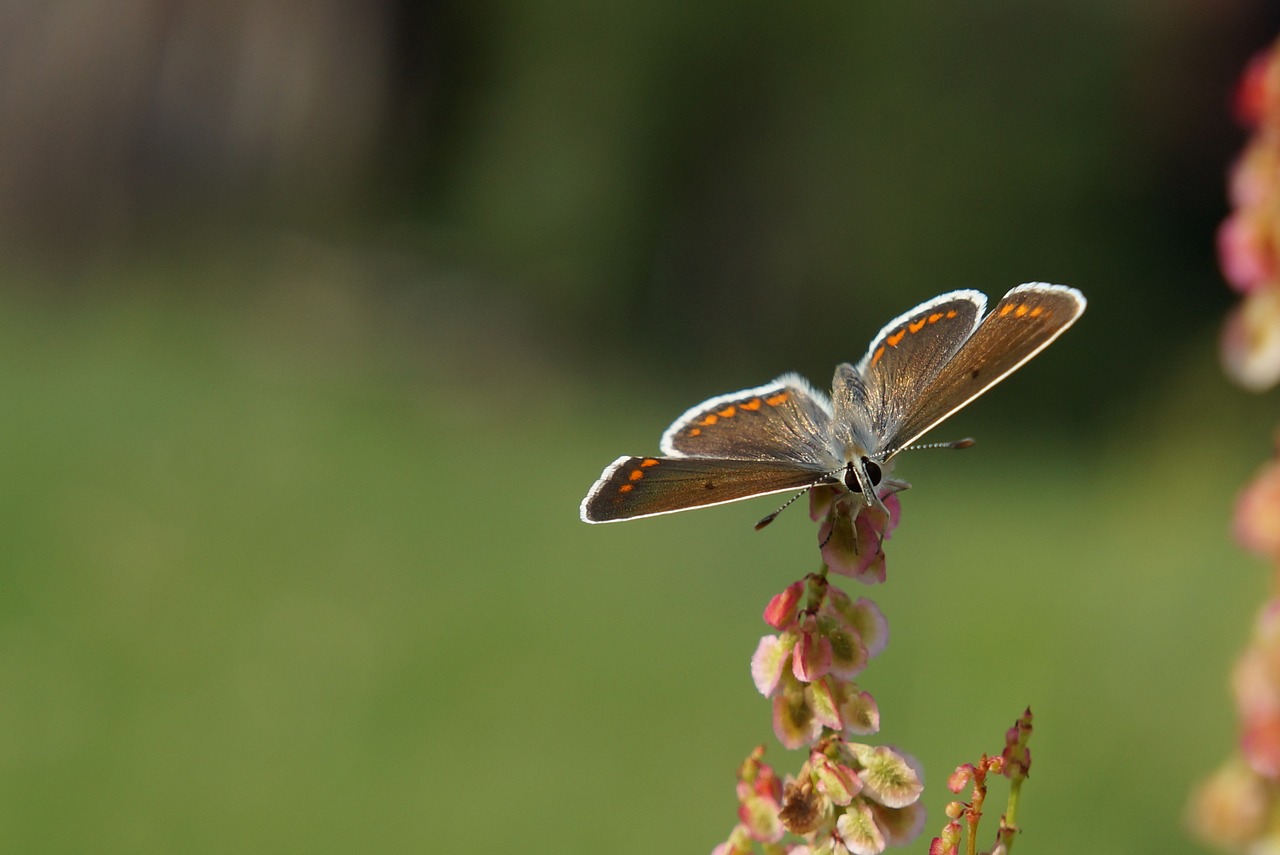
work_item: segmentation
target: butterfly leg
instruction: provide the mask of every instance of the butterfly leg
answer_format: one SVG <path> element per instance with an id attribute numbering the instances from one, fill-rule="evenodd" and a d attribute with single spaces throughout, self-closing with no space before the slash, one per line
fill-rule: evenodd
<path id="1" fill-rule="evenodd" d="M 902 492 L 911 488 L 911 484 L 907 482 L 895 479 L 886 479 L 882 482 L 881 491 L 886 495 L 890 495 Z"/>

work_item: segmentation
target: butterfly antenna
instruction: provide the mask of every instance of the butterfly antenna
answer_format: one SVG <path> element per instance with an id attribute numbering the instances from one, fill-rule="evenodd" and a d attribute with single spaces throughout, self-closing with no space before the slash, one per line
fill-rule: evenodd
<path id="1" fill-rule="evenodd" d="M 755 524 L 754 529 L 757 531 L 761 530 L 768 525 L 783 511 L 800 498 L 808 493 L 815 487 L 823 483 L 824 479 L 831 477 L 841 470 L 836 470 L 835 472 L 829 473 L 814 481 L 789 499 L 781 506 Z"/>
<path id="2" fill-rule="evenodd" d="M 976 440 L 970 436 L 964 438 L 947 442 L 938 442 L 921 444 L 909 445 L 894 451 L 893 454 L 903 451 L 912 450 L 935 449 L 960 449 L 972 447 L 976 444 Z"/>

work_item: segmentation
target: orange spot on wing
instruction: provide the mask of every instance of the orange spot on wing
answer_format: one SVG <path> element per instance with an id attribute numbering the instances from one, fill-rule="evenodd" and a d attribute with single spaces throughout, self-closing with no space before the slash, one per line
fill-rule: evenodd
<path id="1" fill-rule="evenodd" d="M 1044 311 L 1043 307 L 1037 307 L 1032 309 L 1030 313 L 1030 317 L 1039 317 Z"/>
<path id="2" fill-rule="evenodd" d="M 736 412 L 736 406 L 731 405 L 722 410 L 717 411 L 717 415 L 723 418 L 730 418 L 734 416 Z"/>
<path id="3" fill-rule="evenodd" d="M 656 465 L 660 462 L 656 459 L 651 458 L 647 458 L 642 460 L 640 464 L 641 467 L 650 467 Z"/>
<path id="4" fill-rule="evenodd" d="M 1010 314 L 1014 309 L 1013 304 L 1007 304 L 1002 306 L 999 313 L 1000 317 L 1004 317 Z"/>
<path id="5" fill-rule="evenodd" d="M 957 315 L 956 310 L 949 310 L 946 314 L 946 319 L 954 319 Z"/>
<path id="6" fill-rule="evenodd" d="M 913 334 L 918 332 L 923 329 L 927 322 L 927 318 L 922 318 L 917 321 L 908 323 L 908 330 Z"/>
<path id="7" fill-rule="evenodd" d="M 701 425 L 707 426 L 714 425 L 718 420 L 717 416 L 713 414 L 709 414 L 700 421 Z"/>
<path id="8" fill-rule="evenodd" d="M 742 409 L 752 411 L 759 410 L 762 405 L 762 401 L 758 396 L 749 401 L 743 402 L 739 405 Z"/>
<path id="9" fill-rule="evenodd" d="M 872 358 L 871 363 L 873 365 L 877 363 L 881 359 L 885 352 L 885 348 L 882 344 L 875 352 Z"/>
<path id="10" fill-rule="evenodd" d="M 624 483 L 619 487 L 618 491 L 621 493 L 627 493 L 633 490 L 633 485 L 629 483 Z"/>
<path id="11" fill-rule="evenodd" d="M 628 477 L 630 481 L 635 481 L 639 480 L 644 477 L 644 472 L 638 469 L 631 471 Z"/>
<path id="12" fill-rule="evenodd" d="M 785 392 L 781 392 L 764 400 L 770 406 L 777 406 L 786 402 L 790 398 L 789 393 Z"/>
<path id="13" fill-rule="evenodd" d="M 1015 311 L 1015 316 L 1019 318 L 1025 316 L 1031 309 L 1025 304 L 1020 304 Z"/>
<path id="14" fill-rule="evenodd" d="M 901 342 L 907 331 L 903 329 L 894 334 L 887 337 L 886 341 L 889 346 L 896 347 Z"/>
<path id="15" fill-rule="evenodd" d="M 941 313 L 934 313 L 928 316 L 927 321 L 930 324 L 934 324 L 945 316 Z"/>
<path id="16" fill-rule="evenodd" d="M 691 436 L 699 436 L 702 432 L 700 428 L 694 428 L 690 429 L 689 434 Z"/>

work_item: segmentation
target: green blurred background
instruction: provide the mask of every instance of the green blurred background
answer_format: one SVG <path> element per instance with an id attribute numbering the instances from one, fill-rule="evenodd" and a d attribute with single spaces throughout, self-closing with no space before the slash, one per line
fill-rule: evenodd
<path id="1" fill-rule="evenodd" d="M 1243 136 L 1230 119 L 1230 90 L 1248 58 L 1280 31 L 1280 13 L 1266 2 L 945 3 L 397 2 L 23 3 L 0 9 L 0 503 L 0 850 L 16 852 L 708 852 L 735 823 L 734 768 L 759 741 L 782 771 L 801 762 L 777 746 L 748 669 L 768 597 L 815 566 L 813 527 L 799 510 L 753 533 L 775 498 L 619 526 L 583 526 L 576 505 L 601 468 L 620 453 L 652 453 L 667 422 L 693 402 L 798 369 L 820 385 L 892 315 L 943 290 L 973 286 L 995 296 L 1023 280 L 1072 283 L 1092 301 L 1083 321 L 1040 359 L 947 425 L 937 438 L 977 435 L 975 450 L 905 456 L 896 471 L 914 483 L 889 552 L 889 582 L 871 592 L 891 622 L 891 644 L 861 680 L 881 704 L 884 740 L 918 756 L 926 770 L 929 837 L 941 827 L 947 773 L 1002 744 L 1002 733 L 1028 703 L 1036 710 L 1035 764 L 1021 813 L 1028 853 L 1197 852 L 1181 824 L 1188 790 L 1233 748 L 1228 671 L 1267 587 L 1264 568 L 1229 539 L 1233 495 L 1270 451 L 1278 407 L 1228 387 L 1216 367 L 1216 327 L 1230 297 L 1215 268 L 1212 233 L 1225 211 L 1224 173 Z"/>

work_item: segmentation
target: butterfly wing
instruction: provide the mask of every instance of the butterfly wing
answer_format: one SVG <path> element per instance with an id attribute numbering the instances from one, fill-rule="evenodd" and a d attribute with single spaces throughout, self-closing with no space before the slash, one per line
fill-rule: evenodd
<path id="1" fill-rule="evenodd" d="M 1047 346 L 1077 320 L 1087 306 L 1084 296 L 1074 288 L 1043 283 L 1031 283 L 1016 287 L 1005 295 L 945 363 L 920 390 L 908 390 L 904 405 L 882 437 L 883 447 L 876 450 L 883 456 L 890 457 L 1007 376 Z"/>
<path id="2" fill-rule="evenodd" d="M 668 456 L 760 461 L 784 461 L 803 467 L 826 471 L 839 466 L 830 449 L 831 406 L 825 397 L 797 375 L 789 374 L 763 386 L 711 398 L 686 411 L 664 433 L 660 445 L 662 452 Z"/>
<path id="3" fill-rule="evenodd" d="M 974 290 L 960 290 L 938 296 L 897 317 L 884 326 L 873 340 L 865 356 L 855 367 L 841 366 L 837 371 L 834 389 L 835 421 L 844 430 L 850 430 L 865 452 L 874 453 L 882 449 L 885 437 L 900 434 L 902 425 L 918 407 L 920 393 L 945 367 L 975 330 L 986 304 L 986 296 Z"/>
<path id="4" fill-rule="evenodd" d="M 591 523 L 615 522 L 726 503 L 756 496 L 804 488 L 823 478 L 825 470 L 799 466 L 787 461 L 746 461 L 685 457 L 624 457 L 619 458 L 605 470 L 581 503 L 580 514 L 583 521 Z"/>

